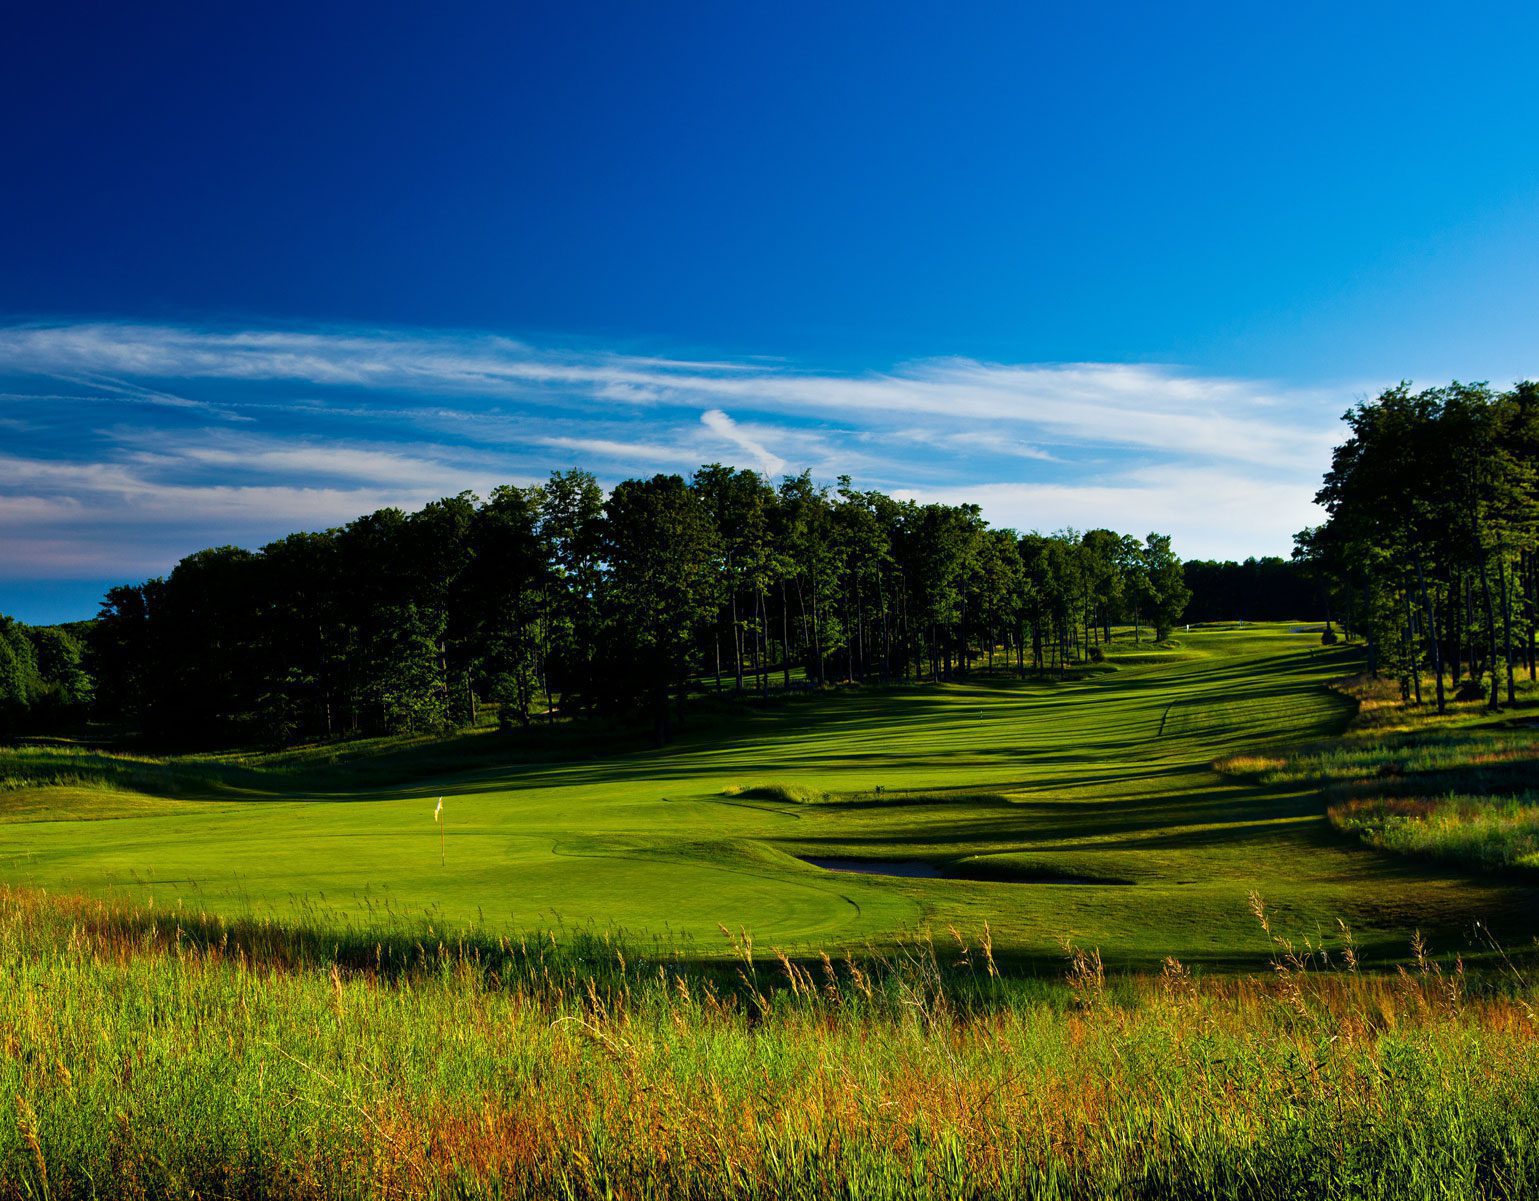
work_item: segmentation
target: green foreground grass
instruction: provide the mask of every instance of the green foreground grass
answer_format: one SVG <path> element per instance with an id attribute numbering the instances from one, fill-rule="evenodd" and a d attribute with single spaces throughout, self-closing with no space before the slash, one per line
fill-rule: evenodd
<path id="1" fill-rule="evenodd" d="M 30 1197 L 973 1198 L 1526 1198 L 1539 1190 L 1539 993 L 1517 973 L 1476 983 L 1423 957 L 1397 977 L 1359 973 L 1346 937 L 1304 953 L 1272 926 L 1273 968 L 1263 977 L 1197 979 L 1173 961 L 1158 975 L 1108 980 L 1092 953 L 1074 952 L 1062 981 L 1000 975 L 986 940 L 958 935 L 900 945 L 885 956 L 791 961 L 737 940 L 732 963 L 715 967 L 610 939 L 440 939 L 428 931 L 372 944 L 267 923 L 51 897 L 0 889 L 0 1107 L 0 1197 Z"/>
<path id="2" fill-rule="evenodd" d="M 1364 960 L 1395 958 L 1419 928 L 1440 948 L 1478 951 L 1477 925 L 1514 949 L 1530 945 L 1539 901 L 1534 884 L 1369 850 L 1328 823 L 1318 781 L 1301 776 L 1259 781 L 1213 770 L 1217 758 L 1280 753 L 1343 730 L 1354 703 L 1326 685 L 1354 669 L 1350 650 L 1320 648 L 1316 629 L 1279 626 L 1194 630 L 1169 649 L 1115 645 L 1104 672 L 1062 683 L 979 676 L 968 682 L 905 688 L 844 688 L 767 705 L 722 703 L 702 710 L 681 739 L 661 749 L 633 743 L 607 749 L 576 725 L 514 739 L 482 732 L 443 742 L 309 748 L 278 754 L 156 760 L 49 746 L 0 751 L 0 879 L 15 885 L 346 929 L 382 929 L 425 920 L 444 930 L 604 929 L 664 940 L 702 958 L 722 955 L 721 925 L 796 952 L 881 946 L 920 928 L 992 929 L 1001 958 L 1056 965 L 1062 937 L 1100 948 L 1111 966 L 1156 965 L 1166 954 L 1209 967 L 1258 965 L 1268 953 L 1246 909 L 1247 893 L 1262 892 L 1295 930 L 1329 931 L 1342 919 L 1357 931 Z M 920 865 L 937 879 L 833 872 L 805 859 Z M 442 846 L 431 814 L 441 794 L 447 822 Z"/>

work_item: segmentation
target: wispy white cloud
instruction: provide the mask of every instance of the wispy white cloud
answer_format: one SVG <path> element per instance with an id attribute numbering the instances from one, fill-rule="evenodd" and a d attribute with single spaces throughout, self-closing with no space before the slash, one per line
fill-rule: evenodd
<path id="1" fill-rule="evenodd" d="M 171 478 L 216 472 L 227 481 L 273 478 L 295 478 L 313 481 L 357 481 L 376 484 L 385 480 L 397 489 L 441 489 L 457 480 L 494 476 L 506 465 L 501 458 L 478 448 L 416 443 L 406 447 L 361 441 L 347 444 L 308 437 L 288 438 L 215 429 L 168 435 L 165 431 L 115 427 L 103 435 L 123 450 L 117 461 Z"/>
<path id="2" fill-rule="evenodd" d="M 1002 432 L 1030 427 L 1061 439 L 1269 464 L 1314 461 L 1328 444 L 1340 394 L 1188 373 L 1157 365 L 1100 363 L 1013 365 L 951 359 L 919 362 L 891 372 L 845 376 L 803 372 L 751 362 L 725 363 L 546 349 L 490 335 L 369 333 L 219 332 L 129 323 L 15 327 L 0 330 L 0 369 L 78 378 L 91 372 L 165 380 L 300 381 L 310 385 L 466 393 L 527 401 L 580 395 L 590 400 L 691 405 L 704 412 L 733 406 L 786 414 L 929 418 L 990 423 Z M 183 405 L 212 404 L 156 388 L 142 388 L 145 397 Z"/>
<path id="3" fill-rule="evenodd" d="M 578 455 L 599 458 L 612 462 L 650 464 L 652 470 L 665 468 L 686 469 L 700 463 L 700 451 L 693 445 L 653 441 L 647 442 L 631 442 L 608 438 L 568 436 L 541 436 L 534 439 L 536 445 L 572 452 Z M 643 465 L 639 470 L 647 470 Z"/>
<path id="4" fill-rule="evenodd" d="M 1185 554 L 1285 553 L 1292 531 L 1318 518 L 1309 502 L 1338 431 L 1335 418 L 1360 387 L 1329 390 L 1207 375 L 1156 364 L 1003 364 L 961 359 L 925 360 L 878 372 L 820 373 L 765 359 L 716 360 L 538 345 L 488 334 L 417 331 L 215 329 L 96 321 L 0 327 L 0 574 L 46 574 L 96 553 L 158 572 L 200 544 L 262 540 L 293 529 L 329 525 L 383 505 L 415 506 L 434 496 L 540 478 L 548 468 L 582 464 L 611 479 L 721 460 L 774 475 L 802 470 L 929 498 L 979 501 L 993 522 L 1024 528 L 1104 525 L 1126 530 L 1167 529 Z"/>
<path id="5" fill-rule="evenodd" d="M 1061 458 L 1039 446 L 1016 439 L 993 429 L 973 429 L 945 432 L 933 428 L 915 427 L 868 433 L 862 436 L 869 441 L 892 442 L 911 445 L 940 446 L 984 452 L 1041 462 L 1061 462 Z"/>
<path id="6" fill-rule="evenodd" d="M 713 393 L 784 409 L 934 418 L 950 423 L 985 423 L 1003 439 L 1031 428 L 1056 441 L 1132 448 L 1269 465 L 1314 465 L 1331 444 L 1332 433 L 1325 416 L 1328 394 L 1280 389 L 1229 379 L 1196 377 L 1157 366 L 1110 364 L 1012 366 L 950 360 L 913 365 L 901 373 L 851 378 L 823 376 L 734 378 L 714 382 Z"/>
<path id="7" fill-rule="evenodd" d="M 719 409 L 711 409 L 701 414 L 700 421 L 709 430 L 723 441 L 748 455 L 762 473 L 771 476 L 779 475 L 786 468 L 786 460 L 768 449 L 762 442 L 744 430 L 726 413 Z"/>
<path id="8" fill-rule="evenodd" d="M 978 503 L 996 523 L 1020 529 L 1109 528 L 1141 536 L 1149 531 L 1178 532 L 1177 550 L 1188 558 L 1225 558 L 1268 553 L 1286 554 L 1295 533 L 1321 518 L 1312 503 L 1313 490 L 1284 480 L 1269 480 L 1221 468 L 1158 467 L 1135 471 L 1113 483 L 1099 480 L 1076 484 L 1046 483 L 990 483 L 935 489 L 904 489 L 902 496 L 923 502 Z"/>

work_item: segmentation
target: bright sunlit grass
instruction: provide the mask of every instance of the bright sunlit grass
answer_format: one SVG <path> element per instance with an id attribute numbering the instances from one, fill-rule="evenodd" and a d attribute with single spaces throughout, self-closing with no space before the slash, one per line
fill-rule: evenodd
<path id="1" fill-rule="evenodd" d="M 1167 954 L 1214 968 L 1253 965 L 1265 956 L 1245 906 L 1252 888 L 1269 895 L 1301 929 L 1351 922 L 1369 959 L 1395 956 L 1415 928 L 1460 949 L 1477 919 L 1514 945 L 1527 943 L 1537 894 L 1511 879 L 1476 880 L 1433 861 L 1379 854 L 1332 832 L 1326 814 L 1336 776 L 1363 772 L 1375 755 L 1352 740 L 1301 751 L 1345 726 L 1354 702 L 1326 685 L 1354 668 L 1350 650 L 1321 650 L 1316 633 L 1283 625 L 1194 631 L 1169 649 L 1135 648 L 1122 630 L 1101 672 L 1077 680 L 1019 680 L 1006 670 L 942 685 L 842 688 L 757 699 L 701 695 L 681 736 L 664 747 L 575 721 L 521 732 L 326 744 L 267 754 L 133 755 L 49 744 L 0 751 L 0 773 L 14 783 L 0 798 L 0 879 L 56 891 L 185 904 L 225 915 L 351 923 L 423 918 L 446 928 L 618 927 L 710 951 L 718 925 L 746 926 L 764 943 L 799 949 L 880 947 L 919 928 L 993 929 L 997 953 L 1018 963 L 1057 963 L 1062 935 L 1099 948 L 1108 966 L 1154 965 Z M 1236 755 L 1269 773 L 1259 782 L 1210 765 Z M 1427 745 L 1415 763 L 1456 760 L 1478 748 Z M 808 861 L 876 867 L 876 874 L 831 870 Z M 439 795 L 451 820 L 441 829 L 430 818 Z M 1368 743 L 1393 741 L 1371 728 Z"/>

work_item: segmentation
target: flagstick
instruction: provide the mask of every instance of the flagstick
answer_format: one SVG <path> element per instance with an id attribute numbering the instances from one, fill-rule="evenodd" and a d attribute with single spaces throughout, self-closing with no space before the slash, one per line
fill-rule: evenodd
<path id="1" fill-rule="evenodd" d="M 446 820 L 440 815 L 441 853 L 441 866 L 446 866 L 445 847 L 445 830 Z M 442 798 L 440 798 L 440 807 L 441 803 Z"/>

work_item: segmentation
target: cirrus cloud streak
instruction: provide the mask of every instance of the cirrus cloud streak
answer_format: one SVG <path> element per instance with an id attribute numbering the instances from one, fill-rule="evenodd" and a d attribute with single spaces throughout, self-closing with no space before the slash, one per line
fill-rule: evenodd
<path id="1" fill-rule="evenodd" d="M 999 364 L 957 359 L 923 360 L 867 373 L 817 371 L 759 359 L 700 358 L 580 346 L 540 346 L 491 334 L 386 330 L 219 329 L 134 323 L 56 322 L 0 327 L 0 579 L 159 573 L 200 546 L 230 542 L 254 545 L 294 529 L 330 526 L 376 507 L 417 505 L 440 495 L 539 480 L 553 467 L 588 466 L 604 481 L 723 460 L 773 476 L 803 470 L 919 498 L 978 501 L 993 522 L 1022 528 L 1093 527 L 1169 530 L 1186 556 L 1286 553 L 1291 532 L 1317 518 L 1310 500 L 1337 434 L 1336 416 L 1364 387 L 1304 388 L 1197 373 L 1150 363 Z"/>

